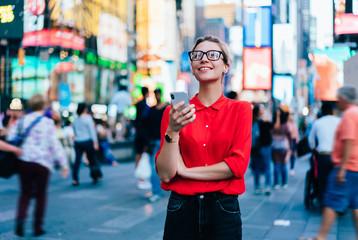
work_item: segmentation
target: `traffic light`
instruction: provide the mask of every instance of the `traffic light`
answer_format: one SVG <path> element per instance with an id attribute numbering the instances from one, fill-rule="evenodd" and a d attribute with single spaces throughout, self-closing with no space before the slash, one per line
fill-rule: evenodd
<path id="1" fill-rule="evenodd" d="M 20 66 L 24 66 L 25 64 L 25 55 L 26 51 L 22 48 L 21 47 L 18 51 L 18 63 Z"/>

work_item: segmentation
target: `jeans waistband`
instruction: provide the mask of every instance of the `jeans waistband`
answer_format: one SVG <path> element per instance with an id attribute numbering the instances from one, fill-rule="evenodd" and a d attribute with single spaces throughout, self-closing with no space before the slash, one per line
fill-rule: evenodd
<path id="1" fill-rule="evenodd" d="M 205 198 L 219 199 L 226 198 L 236 198 L 239 196 L 237 195 L 230 195 L 219 192 L 213 192 L 199 193 L 195 195 L 185 195 L 177 193 L 173 191 L 171 192 L 171 196 L 180 198 L 188 200 L 200 198 L 202 199 Z"/>

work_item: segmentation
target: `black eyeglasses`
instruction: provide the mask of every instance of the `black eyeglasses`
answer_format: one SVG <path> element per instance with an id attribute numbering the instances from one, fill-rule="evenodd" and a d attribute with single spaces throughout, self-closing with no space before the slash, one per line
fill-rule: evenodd
<path id="1" fill-rule="evenodd" d="M 190 60 L 193 61 L 199 61 L 203 59 L 204 53 L 206 55 L 208 60 L 212 61 L 216 61 L 219 60 L 222 54 L 225 60 L 225 54 L 224 56 L 223 52 L 215 50 L 210 50 L 206 52 L 201 51 L 197 50 L 196 51 L 192 51 L 188 52 Z"/>

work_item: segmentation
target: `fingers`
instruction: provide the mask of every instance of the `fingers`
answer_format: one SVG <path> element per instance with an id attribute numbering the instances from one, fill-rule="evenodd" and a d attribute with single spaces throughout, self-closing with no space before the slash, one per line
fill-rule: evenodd
<path id="1" fill-rule="evenodd" d="M 184 104 L 184 102 L 180 102 L 171 108 L 170 113 L 170 124 L 172 129 L 176 129 L 179 130 L 189 123 L 194 122 L 195 118 L 196 118 L 195 111 L 195 105 L 193 104 L 190 105 L 181 110 L 179 110 Z"/>

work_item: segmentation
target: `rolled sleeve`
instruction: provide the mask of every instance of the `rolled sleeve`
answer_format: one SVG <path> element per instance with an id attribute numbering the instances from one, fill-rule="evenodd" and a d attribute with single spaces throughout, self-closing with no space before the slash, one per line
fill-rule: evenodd
<path id="1" fill-rule="evenodd" d="M 248 166 L 250 157 L 251 145 L 251 134 L 252 116 L 252 112 L 251 107 L 249 103 L 242 105 L 242 109 L 238 110 L 243 114 L 240 114 L 237 122 L 236 131 L 234 136 L 233 143 L 230 149 L 229 153 L 229 157 L 225 158 L 224 160 L 234 174 L 236 178 L 243 178 Z"/>

